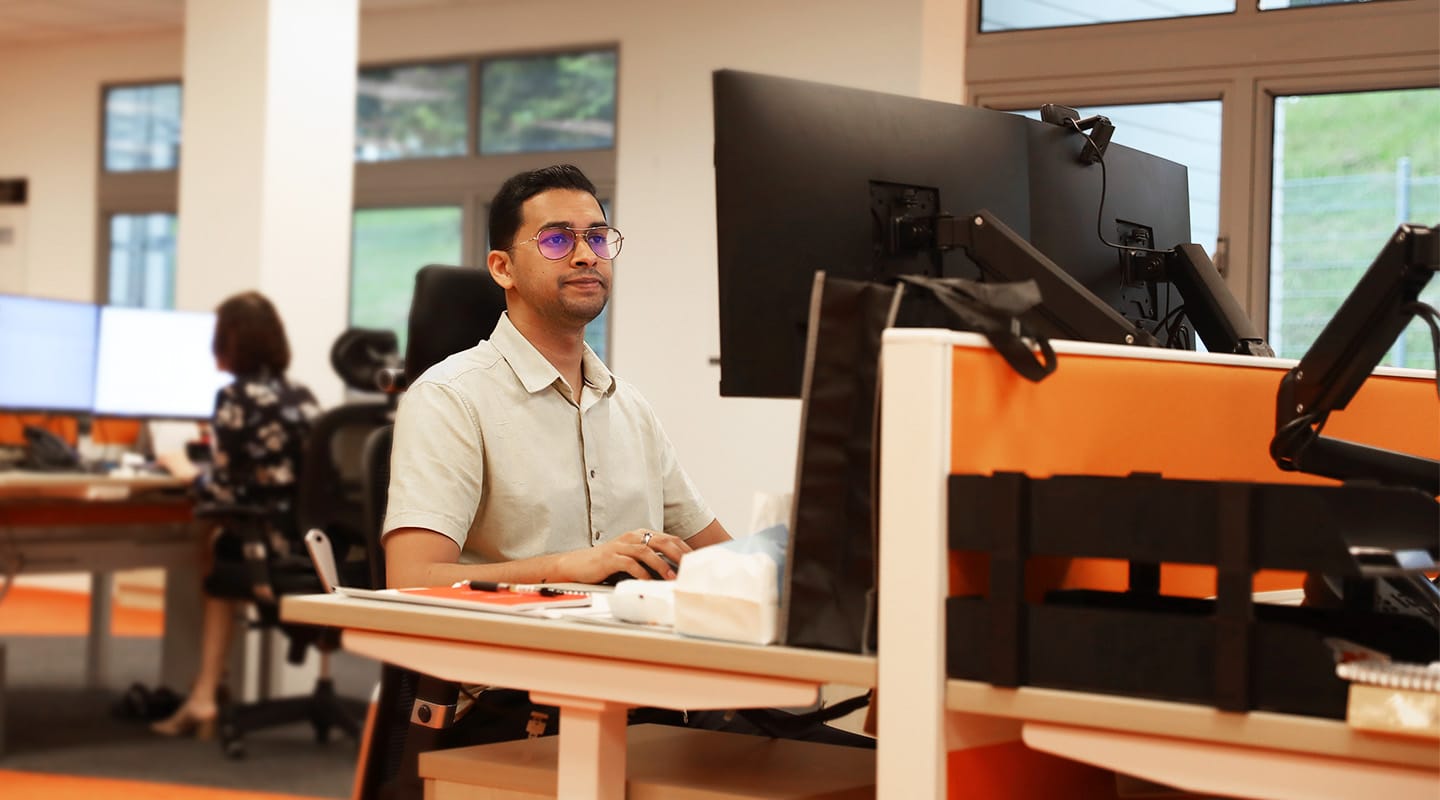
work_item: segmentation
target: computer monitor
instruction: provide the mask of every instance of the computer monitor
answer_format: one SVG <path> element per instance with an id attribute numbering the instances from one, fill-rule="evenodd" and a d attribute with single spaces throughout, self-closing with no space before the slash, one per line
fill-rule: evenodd
<path id="1" fill-rule="evenodd" d="M 9 411 L 58 412 L 87 412 L 93 402 L 98 310 L 94 304 L 0 294 L 0 409 Z"/>
<path id="2" fill-rule="evenodd" d="M 1147 330 L 1184 304 L 1178 292 L 1164 276 L 1147 277 L 1143 272 L 1149 261 L 1128 258 L 1124 252 L 1101 242 L 1100 233 L 1111 243 L 1163 251 L 1191 241 L 1187 167 L 1113 142 L 1104 151 L 1104 205 L 1101 219 L 1102 166 L 1080 159 L 1087 140 L 1073 130 L 1031 120 L 1027 127 L 1030 224 L 1029 241 L 1101 300 Z M 1193 331 L 1179 311 L 1161 334 L 1161 345 L 1175 333 L 1173 344 L 1194 350 Z M 1113 135 L 1123 140 L 1123 129 Z"/>
<path id="3" fill-rule="evenodd" d="M 215 321 L 214 313 L 105 306 L 100 313 L 98 356 L 95 377 L 95 413 L 103 415 L 179 419 L 206 419 L 212 415 L 217 391 L 232 381 L 231 375 L 217 369 L 211 347 Z"/>
<path id="4" fill-rule="evenodd" d="M 876 251 L 877 230 L 892 210 L 872 197 L 872 184 L 925 187 L 935 190 L 946 209 L 962 213 L 987 208 L 1023 236 L 1030 230 L 1026 177 L 1027 120 L 1017 116 L 943 103 L 727 70 L 714 73 L 715 161 L 719 271 L 721 390 L 722 396 L 799 397 L 810 293 L 814 271 L 856 280 L 882 280 L 902 272 L 977 278 L 977 267 L 960 251 L 895 258 Z M 937 213 L 942 209 L 922 207 L 927 197 L 916 195 L 914 213 Z"/>
<path id="5" fill-rule="evenodd" d="M 1032 315 L 1039 333 L 1055 337 L 1151 343 L 1150 329 L 1180 304 L 1164 286 L 1128 273 L 1121 251 L 1101 243 L 1095 229 L 1101 193 L 1099 165 L 1078 160 L 1085 139 L 1072 130 L 1003 112 L 722 69 L 713 76 L 722 396 L 799 397 L 810 286 L 816 269 L 841 278 L 884 281 L 904 272 L 983 279 L 985 272 L 961 249 L 942 250 L 922 240 L 928 220 L 947 214 L 963 219 L 984 209 L 1050 261 L 1011 258 L 990 279 L 1014 280 L 1037 275 L 1046 304 Z M 1106 156 L 1105 221 L 1099 226 L 1113 243 L 1117 223 L 1136 236 L 1148 230 L 1153 248 L 1168 247 L 1190 239 L 1186 167 L 1123 146 L 1110 144 Z M 912 227 L 893 225 L 900 218 L 915 221 Z M 1007 248 L 1006 257 L 1025 255 L 1016 248 Z"/>

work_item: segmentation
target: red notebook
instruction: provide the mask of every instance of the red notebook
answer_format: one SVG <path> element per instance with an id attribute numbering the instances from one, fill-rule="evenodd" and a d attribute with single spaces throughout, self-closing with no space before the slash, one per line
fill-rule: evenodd
<path id="1" fill-rule="evenodd" d="M 552 596 L 530 593 L 502 591 L 496 592 L 449 587 L 372 590 L 336 586 L 337 592 L 353 597 L 505 613 L 520 613 L 561 608 L 590 606 L 591 598 L 584 594 L 569 594 Z"/>

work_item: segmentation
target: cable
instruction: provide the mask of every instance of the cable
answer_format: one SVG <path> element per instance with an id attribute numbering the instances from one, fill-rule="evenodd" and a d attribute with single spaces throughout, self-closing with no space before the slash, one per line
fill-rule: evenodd
<path id="1" fill-rule="evenodd" d="M 1066 125 L 1083 137 L 1096 154 L 1096 158 L 1101 168 L 1102 179 L 1099 208 L 1097 212 L 1096 230 L 1097 236 L 1102 244 L 1115 249 L 1158 254 L 1168 254 L 1173 251 L 1134 246 L 1128 246 L 1112 243 L 1106 239 L 1103 232 L 1104 206 L 1107 190 L 1107 175 L 1105 162 L 1100 148 L 1096 146 L 1091 136 L 1079 127 L 1074 119 L 1065 119 Z"/>
<path id="2" fill-rule="evenodd" d="M 1433 352 L 1437 375 L 1436 383 L 1437 395 L 1440 395 L 1440 320 L 1440 313 L 1433 307 L 1418 300 L 1401 307 L 1400 311 L 1411 313 L 1423 320 L 1429 327 L 1431 331 Z"/>

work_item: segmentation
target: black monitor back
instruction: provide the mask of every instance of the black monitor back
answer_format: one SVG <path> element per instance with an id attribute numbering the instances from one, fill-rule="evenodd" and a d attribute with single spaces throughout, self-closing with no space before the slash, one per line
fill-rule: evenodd
<path id="1" fill-rule="evenodd" d="M 727 70 L 714 74 L 715 144 L 722 396 L 799 397 L 813 271 L 856 280 L 879 280 L 904 271 L 976 278 L 977 268 L 959 251 L 944 255 L 938 267 L 926 256 L 901 264 L 874 252 L 876 213 L 869 196 L 872 180 L 937 189 L 942 210 L 959 214 L 986 207 L 1023 236 L 1029 233 L 1026 120 L 1011 114 L 887 94 Z"/>
<path id="2" fill-rule="evenodd" d="M 1081 135 L 1059 126 L 1031 121 L 1028 128 L 1029 241 L 1071 276 L 1131 321 L 1155 321 L 1181 302 L 1178 292 L 1164 282 L 1155 287 L 1155 297 L 1138 274 L 1126 281 L 1120 251 L 1101 242 L 1096 227 L 1112 244 L 1139 244 L 1164 250 L 1191 241 L 1187 167 L 1119 144 L 1110 144 L 1104 154 L 1105 195 L 1102 219 L 1098 219 L 1102 187 L 1102 165 L 1081 163 L 1079 156 L 1086 142 Z"/>

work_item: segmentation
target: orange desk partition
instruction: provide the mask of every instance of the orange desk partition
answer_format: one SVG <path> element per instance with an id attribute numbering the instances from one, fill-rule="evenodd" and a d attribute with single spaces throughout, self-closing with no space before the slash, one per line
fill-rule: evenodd
<path id="1" fill-rule="evenodd" d="M 1134 356 L 1067 342 L 1068 352 L 1060 353 L 1058 370 L 1038 384 L 1023 379 L 991 348 L 954 346 L 950 474 L 1024 473 L 1035 479 L 1064 474 L 1120 476 L 1143 471 L 1174 479 L 1254 481 L 1335 485 L 1332 479 L 1279 470 L 1269 456 L 1279 382 L 1294 362 L 1134 349 Z M 1332 414 L 1323 432 L 1327 436 L 1432 458 L 1440 457 L 1440 406 L 1432 373 L 1397 370 L 1371 376 L 1344 411 Z M 1127 565 L 1123 561 L 1033 559 L 1026 581 L 1035 593 L 1051 588 L 1124 589 Z M 1161 593 L 1201 597 L 1214 595 L 1214 569 L 1207 566 L 1163 565 Z M 978 591 L 986 584 L 983 555 L 951 556 L 951 594 Z M 1256 575 L 1255 591 L 1301 587 L 1302 573 L 1266 571 Z"/>

